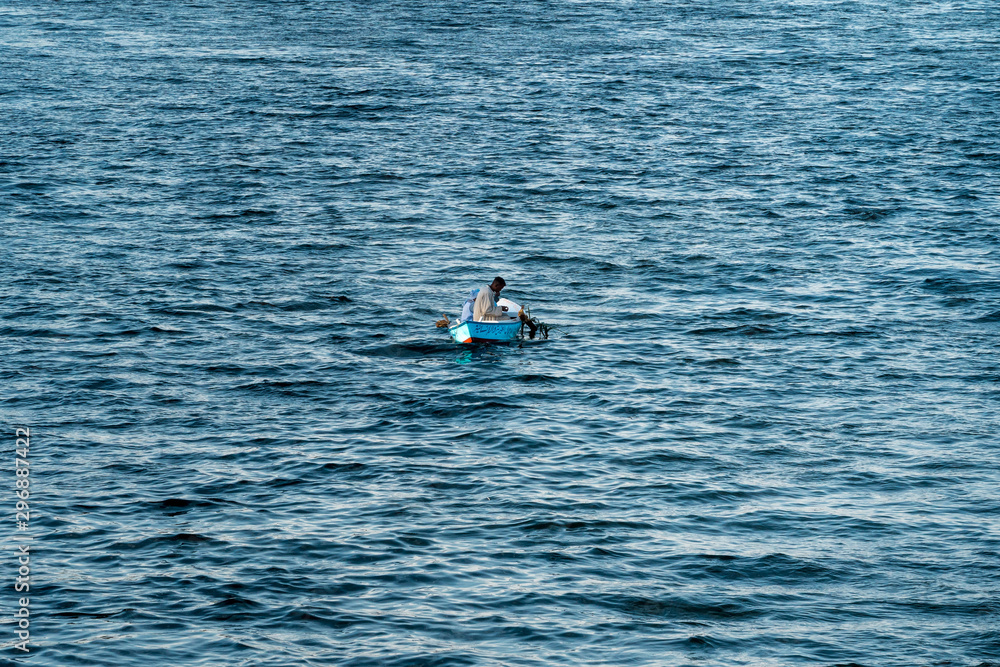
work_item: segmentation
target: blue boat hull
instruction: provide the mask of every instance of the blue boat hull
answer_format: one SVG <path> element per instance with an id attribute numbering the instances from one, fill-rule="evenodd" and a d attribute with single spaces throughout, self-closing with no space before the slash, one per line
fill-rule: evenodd
<path id="1" fill-rule="evenodd" d="M 521 324 L 519 320 L 512 320 L 508 322 L 498 322 L 494 321 L 482 322 L 464 322 L 449 328 L 449 332 L 456 343 L 493 343 L 511 341 L 517 336 Z"/>

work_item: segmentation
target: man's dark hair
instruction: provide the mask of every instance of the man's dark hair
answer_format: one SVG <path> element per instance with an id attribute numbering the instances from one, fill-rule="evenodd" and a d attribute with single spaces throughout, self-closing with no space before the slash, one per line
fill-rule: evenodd
<path id="1" fill-rule="evenodd" d="M 493 280 L 493 284 L 497 284 L 498 282 L 501 287 L 505 287 L 506 283 L 502 277 L 498 276 L 496 276 Z"/>

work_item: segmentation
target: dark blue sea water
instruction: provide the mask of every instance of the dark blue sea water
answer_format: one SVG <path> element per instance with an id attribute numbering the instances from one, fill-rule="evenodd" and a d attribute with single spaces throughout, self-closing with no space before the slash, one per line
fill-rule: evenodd
<path id="1" fill-rule="evenodd" d="M 989 0 L 708 0 L 80 1 L 0 2 L 0 223 L 3 239 L 0 375 L 4 430 L 1 664 L 152 666 L 944 665 L 1000 665 L 1000 347 L 1000 10 Z M 467 290 L 502 274 L 509 296 L 559 331 L 507 347 L 461 348 L 433 323 L 444 312 L 455 318 Z M 15 650 L 15 546 L 32 537 L 31 654 Z M 31 528 L 14 528 L 14 428 L 31 427 Z"/>

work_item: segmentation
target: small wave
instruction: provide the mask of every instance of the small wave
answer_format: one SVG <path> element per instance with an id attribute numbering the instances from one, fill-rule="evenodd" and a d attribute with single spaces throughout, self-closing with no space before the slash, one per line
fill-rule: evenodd
<path id="1" fill-rule="evenodd" d="M 848 206 L 843 209 L 845 213 L 853 217 L 856 217 L 866 221 L 877 221 L 889 217 L 900 210 L 894 207 L 853 206 Z"/>
<path id="2" fill-rule="evenodd" d="M 707 366 L 737 366 L 742 364 L 739 360 L 731 358 L 717 358 L 701 362 Z"/>
<path id="3" fill-rule="evenodd" d="M 525 374 L 523 375 L 517 375 L 510 377 L 513 381 L 529 383 L 548 384 L 557 384 L 565 381 L 565 378 L 558 377 L 541 374 Z"/>
<path id="4" fill-rule="evenodd" d="M 693 335 L 701 335 L 722 334 L 729 335 L 733 334 L 747 336 L 768 335 L 778 333 L 778 330 L 772 327 L 757 325 L 740 325 L 732 327 L 709 327 L 691 330 L 686 333 Z"/>
<path id="5" fill-rule="evenodd" d="M 496 529 L 506 527 L 515 528 L 525 531 L 602 531 L 610 529 L 621 529 L 650 530 L 654 529 L 656 525 L 645 522 L 603 519 L 593 520 L 549 519 L 526 519 L 503 526 L 491 526 Z"/>
<path id="6" fill-rule="evenodd" d="M 361 349 L 357 353 L 364 356 L 398 358 L 416 358 L 442 355 L 455 353 L 458 349 L 454 344 L 444 344 L 398 343 Z"/>
<path id="7" fill-rule="evenodd" d="M 298 301 L 277 303 L 260 300 L 252 300 L 245 303 L 236 304 L 236 308 L 265 308 L 272 309 L 284 312 L 311 312 L 330 308 L 331 304 L 325 301 Z"/>
<path id="8" fill-rule="evenodd" d="M 308 395 L 314 391 L 327 387 L 329 383 L 315 380 L 261 380 L 235 386 L 234 389 L 258 393 L 283 395 L 293 397 L 300 397 Z"/>
<path id="9" fill-rule="evenodd" d="M 582 266 L 603 271 L 621 270 L 622 266 L 605 260 L 582 256 L 563 257 L 544 255 L 527 255 L 520 258 L 519 262 L 530 264 L 557 265 L 570 265 L 578 268 Z"/>
<path id="10" fill-rule="evenodd" d="M 376 477 L 382 475 L 383 471 L 374 470 L 371 467 L 359 462 L 345 463 L 337 463 L 331 462 L 321 465 L 318 469 L 324 473 L 333 473 L 339 476 L 362 478 L 367 478 Z"/>
<path id="11" fill-rule="evenodd" d="M 151 501 L 147 504 L 148 508 L 164 511 L 171 514 L 175 514 L 192 509 L 200 509 L 213 508 L 227 505 L 238 504 L 231 500 L 227 500 L 220 498 L 203 498 L 193 499 L 176 497 L 158 501 Z"/>
<path id="12" fill-rule="evenodd" d="M 880 331 L 867 329 L 846 329 L 848 330 L 836 331 L 804 332 L 797 332 L 789 335 L 797 336 L 814 337 L 849 338 L 866 338 L 871 337 L 875 338 L 885 335 Z"/>
<path id="13" fill-rule="evenodd" d="M 732 596 L 723 601 L 694 600 L 679 596 L 654 597 L 633 595 L 617 595 L 595 596 L 576 594 L 566 596 L 576 604 L 602 607 L 626 614 L 683 620 L 709 619 L 714 620 L 732 620 L 759 617 L 764 613 L 759 604 L 745 596 Z"/>
<path id="14" fill-rule="evenodd" d="M 972 321 L 981 322 L 1000 322 L 1000 310 L 992 312 L 973 319 Z"/>
<path id="15" fill-rule="evenodd" d="M 181 261 L 168 263 L 166 266 L 172 268 L 183 270 L 189 270 L 210 267 L 210 264 L 202 260 L 193 260 L 189 261 Z"/>
<path id="16" fill-rule="evenodd" d="M 229 313 L 235 312 L 234 308 L 211 303 L 196 303 L 194 304 L 182 305 L 170 307 L 155 308 L 149 311 L 158 314 L 183 316 L 222 312 Z"/>
<path id="17" fill-rule="evenodd" d="M 185 544 L 200 544 L 224 546 L 226 542 L 210 537 L 195 533 L 174 533 L 176 534 L 150 537 L 134 542 L 117 542 L 111 545 L 111 549 L 138 550 L 150 547 L 164 546 L 173 547 Z"/>
<path id="18" fill-rule="evenodd" d="M 790 313 L 740 307 L 728 311 L 707 315 L 707 319 L 732 319 L 736 320 L 745 319 L 757 321 L 758 320 L 784 320 L 794 316 Z"/>
<path id="19" fill-rule="evenodd" d="M 142 332 L 136 329 L 127 329 L 127 330 L 112 332 L 99 332 L 93 335 L 98 338 L 115 337 L 131 337 L 140 335 Z"/>

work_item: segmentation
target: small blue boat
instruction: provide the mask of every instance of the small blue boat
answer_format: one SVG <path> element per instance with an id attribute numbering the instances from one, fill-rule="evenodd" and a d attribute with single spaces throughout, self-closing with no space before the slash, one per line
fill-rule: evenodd
<path id="1" fill-rule="evenodd" d="M 449 332 L 456 343 L 498 343 L 513 340 L 519 332 L 522 323 L 517 318 L 509 321 L 496 321 L 468 322 L 460 323 L 449 328 Z"/>

